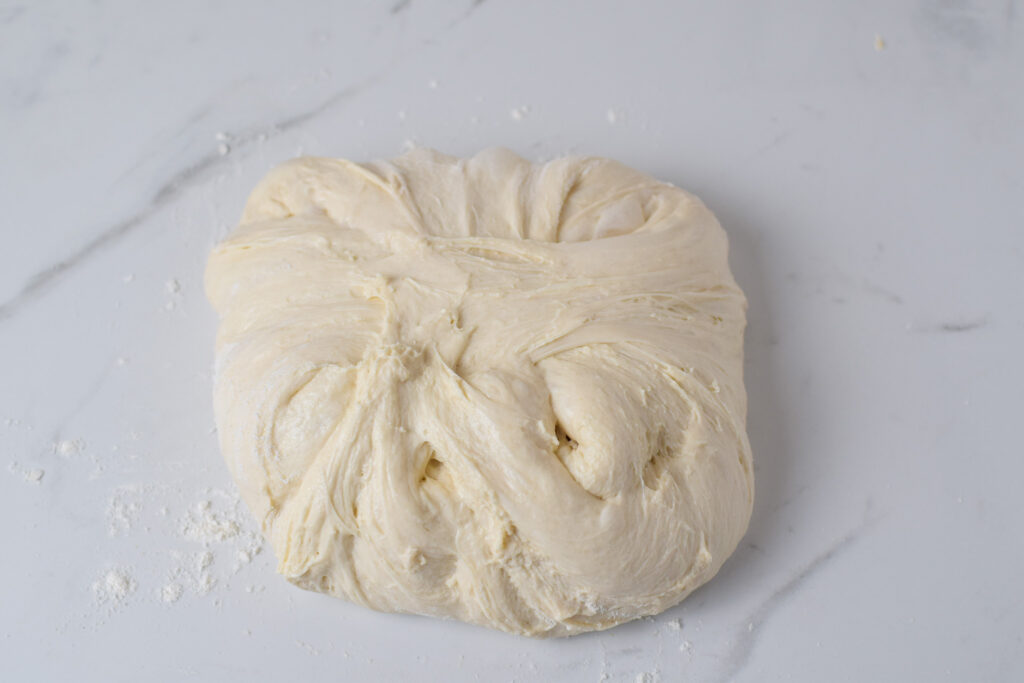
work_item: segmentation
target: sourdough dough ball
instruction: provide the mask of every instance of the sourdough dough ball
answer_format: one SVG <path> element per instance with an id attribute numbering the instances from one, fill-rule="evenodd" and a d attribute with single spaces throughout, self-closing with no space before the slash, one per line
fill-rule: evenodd
<path id="1" fill-rule="evenodd" d="M 233 235 L 212 252 L 205 281 L 209 297 L 219 314 L 215 408 L 222 450 L 242 494 L 276 552 L 279 572 L 295 584 L 377 609 L 447 617 L 532 636 L 571 635 L 662 612 L 712 577 L 743 536 L 751 514 L 753 483 L 741 368 L 745 302 L 727 267 L 727 238 L 709 210 L 693 195 L 603 158 L 567 158 L 536 166 L 505 150 L 490 150 L 466 161 L 420 149 L 385 164 L 305 157 L 277 168 L 256 188 Z"/>

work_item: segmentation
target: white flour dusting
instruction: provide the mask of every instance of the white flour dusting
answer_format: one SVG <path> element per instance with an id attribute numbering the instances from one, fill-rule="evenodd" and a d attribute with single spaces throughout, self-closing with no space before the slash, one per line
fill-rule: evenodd
<path id="1" fill-rule="evenodd" d="M 180 488 L 161 484 L 133 483 L 114 487 L 107 501 L 106 514 L 108 536 L 122 538 L 141 532 L 164 536 L 168 544 L 162 569 L 159 563 L 140 573 L 120 568 L 109 569 L 91 586 L 97 603 L 104 608 L 98 615 L 98 625 L 125 604 L 128 597 L 142 586 L 157 602 L 167 606 L 174 605 L 187 595 L 204 596 L 216 590 L 230 590 L 231 577 L 252 564 L 262 551 L 263 540 L 246 511 L 237 492 L 206 488 L 185 508 L 186 493 Z M 265 588 L 242 584 L 236 588 L 258 593 Z M 214 606 L 222 604 L 220 597 L 212 596 Z"/>
<path id="2" fill-rule="evenodd" d="M 105 571 L 92 585 L 92 590 L 97 603 L 112 609 L 117 609 L 123 606 L 128 597 L 138 588 L 137 582 L 127 568 L 112 568 Z"/>
<path id="3" fill-rule="evenodd" d="M 216 542 L 222 542 L 238 536 L 240 529 L 238 521 L 230 518 L 224 514 L 215 512 L 211 508 L 211 501 L 207 500 L 197 504 L 194 509 L 185 514 L 181 526 L 181 535 L 189 539 L 207 545 Z"/>
<path id="4" fill-rule="evenodd" d="M 523 106 L 516 107 L 510 110 L 510 115 L 513 120 L 518 121 L 522 121 L 529 115 L 530 111 L 530 107 L 527 105 L 521 105 Z"/>
<path id="5" fill-rule="evenodd" d="M 141 499 L 142 491 L 139 485 L 132 484 L 117 488 L 108 500 L 106 515 L 108 526 L 108 535 L 112 537 L 129 533 L 141 509 Z"/>
<path id="6" fill-rule="evenodd" d="M 641 672 L 636 674 L 635 683 L 659 683 L 661 680 L 660 672 L 656 670 L 652 672 Z"/>
<path id="7" fill-rule="evenodd" d="M 63 457 L 68 458 L 81 453 L 85 447 L 84 440 L 80 439 L 69 439 L 56 442 L 53 447 L 53 451 L 57 454 Z"/>
<path id="8" fill-rule="evenodd" d="M 181 287 L 180 283 L 175 277 L 165 282 L 164 286 L 165 292 L 169 297 L 164 304 L 165 311 L 173 311 L 177 306 L 181 298 Z M 223 143 L 222 146 L 226 147 Z"/>
<path id="9" fill-rule="evenodd" d="M 40 484 L 45 474 L 45 470 L 36 468 L 26 469 L 21 468 L 18 463 L 13 461 L 9 464 L 8 469 L 12 474 L 16 476 L 20 475 L 25 482 Z"/>
<path id="10" fill-rule="evenodd" d="M 204 572 L 213 562 L 213 555 L 209 550 L 196 554 L 196 564 L 200 572 Z"/>
<path id="11" fill-rule="evenodd" d="M 173 603 L 178 601 L 181 597 L 183 593 L 183 588 L 180 583 L 173 582 L 165 585 L 161 590 L 160 594 L 161 600 L 165 603 Z"/>

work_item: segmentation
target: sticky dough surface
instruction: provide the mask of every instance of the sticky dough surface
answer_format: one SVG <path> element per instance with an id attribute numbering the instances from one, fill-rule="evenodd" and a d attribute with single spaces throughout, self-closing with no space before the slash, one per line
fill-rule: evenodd
<path id="1" fill-rule="evenodd" d="M 536 166 L 505 150 L 491 150 L 464 161 L 421 149 L 384 164 L 315 158 L 296 159 L 271 172 L 252 193 L 240 225 L 210 256 L 207 293 L 219 315 L 215 409 L 223 453 L 244 497 L 273 547 L 281 574 L 298 585 L 381 610 L 451 617 L 522 635 L 566 635 L 608 627 L 671 607 L 715 574 L 747 528 L 753 497 L 751 455 L 746 435 L 742 359 L 745 300 L 728 270 L 726 237 L 714 217 L 696 197 L 607 159 L 571 157 Z"/>

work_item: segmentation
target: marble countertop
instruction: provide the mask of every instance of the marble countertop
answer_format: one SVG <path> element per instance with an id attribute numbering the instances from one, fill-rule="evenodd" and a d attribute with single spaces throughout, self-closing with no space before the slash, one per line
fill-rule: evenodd
<path id="1" fill-rule="evenodd" d="M 0 2 L 0 203 L 5 213 L 0 261 L 0 414 L 0 538 L 0 656 L 6 681 L 250 680 L 1007 681 L 1024 679 L 1024 453 L 1018 431 L 1024 407 L 1024 10 L 1017 3 L 941 0 L 826 3 L 528 2 L 493 0 L 289 3 L 98 2 Z M 750 301 L 746 372 L 758 494 L 751 529 L 717 578 L 679 606 L 656 618 L 569 640 L 530 641 L 456 623 L 377 613 L 293 588 L 273 573 L 273 559 L 235 497 L 213 433 L 210 389 L 214 316 L 201 291 L 205 255 L 237 218 L 249 190 L 270 167 L 297 154 L 383 159 L 421 144 L 460 156 L 499 144 L 539 161 L 569 152 L 609 156 L 695 192 L 716 212 L 730 236 L 732 266 Z"/>

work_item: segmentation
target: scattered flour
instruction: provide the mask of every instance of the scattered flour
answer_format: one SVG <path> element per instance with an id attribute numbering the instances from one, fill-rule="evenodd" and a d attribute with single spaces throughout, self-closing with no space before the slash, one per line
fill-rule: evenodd
<path id="1" fill-rule="evenodd" d="M 127 568 L 111 568 L 103 573 L 92 585 L 92 590 L 98 604 L 115 609 L 120 608 L 131 594 L 136 590 L 138 584 Z"/>
<path id="2" fill-rule="evenodd" d="M 20 475 L 25 482 L 40 484 L 45 474 L 45 470 L 36 468 L 28 469 L 24 469 L 19 466 L 17 462 L 11 462 L 8 467 L 8 469 L 12 474 L 17 476 Z"/>
<path id="3" fill-rule="evenodd" d="M 667 622 L 668 628 L 673 631 L 677 631 L 677 632 L 682 630 L 682 624 L 681 619 L 676 618 Z"/>
<path id="4" fill-rule="evenodd" d="M 211 509 L 211 503 L 208 499 L 197 504 L 194 510 L 187 513 L 182 522 L 181 533 L 185 538 L 207 545 L 216 542 L 222 542 L 234 538 L 239 535 L 240 527 L 237 519 L 233 519 L 225 514 L 216 512 Z"/>
<path id="5" fill-rule="evenodd" d="M 523 106 L 516 107 L 510 110 L 510 115 L 513 120 L 517 121 L 521 121 L 525 119 L 529 114 L 531 109 L 528 105 L 521 105 Z"/>
<path id="6" fill-rule="evenodd" d="M 161 600 L 165 603 L 173 603 L 178 601 L 181 597 L 183 593 L 183 586 L 179 583 L 173 582 L 165 585 L 161 590 L 160 594 Z"/>
<path id="7" fill-rule="evenodd" d="M 116 488 L 108 501 L 106 515 L 108 526 L 108 535 L 112 537 L 129 533 L 141 510 L 141 499 L 142 491 L 140 485 L 132 484 Z"/>
<path id="8" fill-rule="evenodd" d="M 97 603 L 105 608 L 100 621 L 124 605 L 128 597 L 143 583 L 159 603 L 169 605 L 179 602 L 186 594 L 205 596 L 218 587 L 230 588 L 230 578 L 252 563 L 262 550 L 263 540 L 249 518 L 237 492 L 207 488 L 185 509 L 178 508 L 185 494 L 180 488 L 143 483 L 120 485 L 112 490 L 107 502 L 106 517 L 108 532 L 111 537 L 124 537 L 140 531 L 164 533 L 171 545 L 166 552 L 169 559 L 161 581 L 155 576 L 145 577 L 121 568 L 109 569 L 91 586 Z M 250 593 L 263 591 L 266 587 L 241 584 Z M 213 597 L 214 606 L 221 604 L 219 597 Z"/>
<path id="9" fill-rule="evenodd" d="M 68 458 L 81 453 L 85 447 L 84 440 L 80 439 L 74 439 L 62 440 L 55 443 L 52 450 L 57 454 L 63 457 Z"/>
<path id="10" fill-rule="evenodd" d="M 204 571 L 212 565 L 214 558 L 212 552 L 208 551 L 204 551 L 196 555 L 196 564 L 200 572 Z"/>

